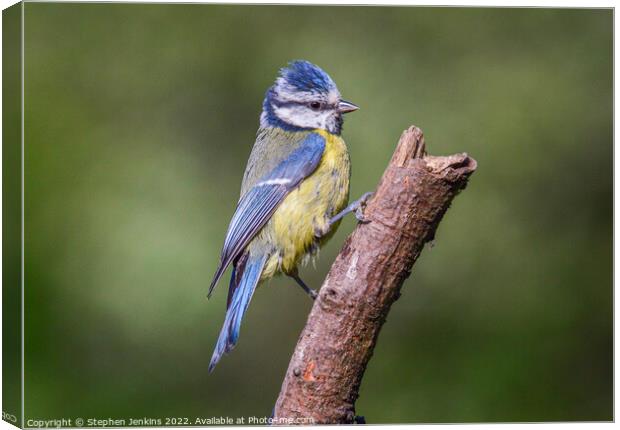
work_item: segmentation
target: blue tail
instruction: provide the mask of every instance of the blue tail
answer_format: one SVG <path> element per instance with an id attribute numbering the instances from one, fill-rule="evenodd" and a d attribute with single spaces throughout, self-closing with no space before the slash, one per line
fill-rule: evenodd
<path id="1" fill-rule="evenodd" d="M 238 339 L 241 322 L 250 302 L 261 275 L 267 256 L 265 255 L 257 257 L 250 256 L 245 264 L 241 267 L 235 269 L 241 269 L 243 273 L 234 273 L 231 282 L 232 297 L 227 310 L 225 320 L 209 365 L 209 372 L 212 371 L 224 353 L 230 352 L 235 345 Z M 240 279 L 237 285 L 233 285 L 238 276 Z"/>

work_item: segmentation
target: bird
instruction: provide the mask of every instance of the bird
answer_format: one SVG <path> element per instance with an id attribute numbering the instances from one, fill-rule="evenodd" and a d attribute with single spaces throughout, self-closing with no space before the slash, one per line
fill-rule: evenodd
<path id="1" fill-rule="evenodd" d="M 284 274 L 291 278 L 314 300 L 317 296 L 316 291 L 310 288 L 299 276 L 298 267 L 314 257 L 319 248 L 331 238 L 345 215 L 353 211 L 359 221 L 366 222 L 362 211 L 371 193 L 366 193 L 359 199 L 348 205 L 351 164 L 347 147 L 341 136 L 344 114 L 358 110 L 359 106 L 343 99 L 334 81 L 323 69 L 305 60 L 294 60 L 280 70 L 274 84 L 268 88 L 264 97 L 256 139 L 250 154 L 242 181 L 240 198 L 227 230 L 218 265 L 209 288 L 208 298 L 228 266 L 232 264 L 225 319 L 209 365 L 210 373 L 224 354 L 230 352 L 237 343 L 242 319 L 258 285 L 278 274 Z"/>

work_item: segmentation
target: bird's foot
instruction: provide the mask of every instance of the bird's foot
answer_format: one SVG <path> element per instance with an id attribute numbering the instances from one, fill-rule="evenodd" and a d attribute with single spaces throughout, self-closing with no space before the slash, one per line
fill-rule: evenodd
<path id="1" fill-rule="evenodd" d="M 330 232 L 333 225 L 341 220 L 345 216 L 350 213 L 354 212 L 357 220 L 361 223 L 369 223 L 371 220 L 364 215 L 364 211 L 367 205 L 368 200 L 373 196 L 374 192 L 366 192 L 361 197 L 350 204 L 343 210 L 333 217 L 321 228 L 315 226 L 314 234 L 316 238 L 320 238 L 326 235 Z"/>
<path id="2" fill-rule="evenodd" d="M 294 279 L 299 286 L 305 291 L 312 300 L 315 300 L 318 295 L 317 291 L 307 286 L 304 281 L 300 278 L 297 272 L 297 270 L 295 270 L 295 272 L 287 275 Z"/>
<path id="3" fill-rule="evenodd" d="M 365 223 L 370 222 L 370 220 L 364 216 L 364 210 L 370 197 L 375 193 L 371 192 L 367 192 L 361 196 L 361 197 L 350 204 L 342 211 L 329 220 L 329 224 L 330 226 L 342 219 L 343 217 L 352 212 L 354 212 L 357 220 L 360 222 Z"/>
<path id="4" fill-rule="evenodd" d="M 373 196 L 374 192 L 367 192 L 354 202 L 355 205 L 356 203 L 355 214 L 357 220 L 362 223 L 366 223 L 370 222 L 370 219 L 364 216 L 364 211 L 366 208 L 369 199 Z"/>
<path id="5" fill-rule="evenodd" d="M 316 290 L 311 288 L 308 288 L 307 293 L 310 297 L 312 300 L 316 300 L 318 294 Z"/>

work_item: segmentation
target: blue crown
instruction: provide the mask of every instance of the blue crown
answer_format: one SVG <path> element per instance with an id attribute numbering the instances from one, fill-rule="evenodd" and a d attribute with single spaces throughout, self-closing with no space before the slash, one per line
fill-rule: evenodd
<path id="1" fill-rule="evenodd" d="M 280 70 L 280 76 L 290 85 L 298 90 L 306 92 L 317 92 L 326 93 L 336 88 L 335 84 L 327 73 L 317 66 L 305 60 L 297 60 L 289 63 L 288 67 L 284 68 Z"/>

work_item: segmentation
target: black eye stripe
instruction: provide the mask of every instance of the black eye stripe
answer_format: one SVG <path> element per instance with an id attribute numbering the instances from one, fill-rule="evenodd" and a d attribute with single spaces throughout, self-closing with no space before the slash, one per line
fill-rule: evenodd
<path id="1" fill-rule="evenodd" d="M 286 102 L 275 100 L 272 100 L 272 104 L 279 108 L 283 107 L 287 107 L 302 106 L 309 107 L 314 110 L 323 110 L 332 108 L 332 109 L 337 107 L 331 106 L 323 102 L 304 102 L 286 101 Z M 321 105 L 317 108 L 313 108 L 311 105 L 314 103 L 318 103 Z"/>

